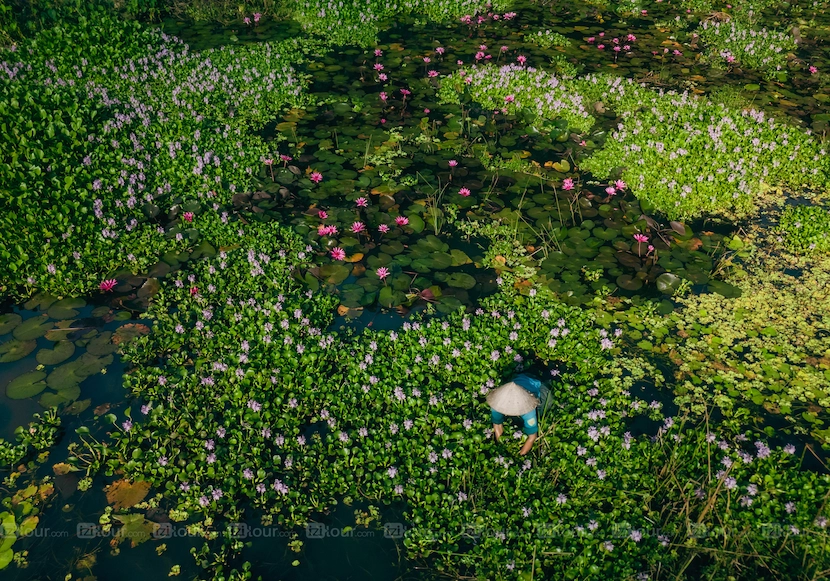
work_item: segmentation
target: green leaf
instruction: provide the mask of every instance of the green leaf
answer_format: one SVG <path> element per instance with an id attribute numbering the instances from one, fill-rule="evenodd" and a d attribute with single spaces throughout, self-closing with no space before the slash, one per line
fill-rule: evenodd
<path id="1" fill-rule="evenodd" d="M 46 334 L 46 332 L 54 326 L 54 323 L 48 320 L 48 315 L 44 314 L 27 319 L 13 330 L 13 337 L 21 341 L 26 341 L 36 339 Z"/>
<path id="2" fill-rule="evenodd" d="M 476 282 L 475 278 L 468 274 L 464 273 L 452 273 L 447 278 L 445 282 L 450 286 L 469 290 L 476 286 Z"/>
<path id="3" fill-rule="evenodd" d="M 38 401 L 41 406 L 48 409 L 48 408 L 57 407 L 64 404 L 69 404 L 76 400 L 80 395 L 81 391 L 79 385 L 75 385 L 57 392 L 47 392 L 42 395 Z"/>
<path id="4" fill-rule="evenodd" d="M 42 380 L 46 377 L 46 373 L 41 371 L 34 371 L 22 375 L 12 380 L 6 387 L 6 394 L 9 399 L 25 399 L 38 394 L 46 388 L 46 383 Z"/>
<path id="5" fill-rule="evenodd" d="M 37 347 L 37 340 L 24 341 L 16 340 L 12 340 L 0 344 L 0 363 L 4 363 L 16 361 L 29 355 Z"/>
<path id="6" fill-rule="evenodd" d="M 38 362 L 43 365 L 56 365 L 72 357 L 75 351 L 75 345 L 71 341 L 65 340 L 56 343 L 53 349 L 42 349 L 37 353 L 36 358 Z"/>
<path id="7" fill-rule="evenodd" d="M 12 562 L 14 554 L 10 548 L 4 551 L 0 551 L 0 570 L 5 569 Z"/>
<path id="8" fill-rule="evenodd" d="M 8 313 L 0 316 L 0 335 L 4 335 L 10 332 L 17 326 L 22 322 L 22 318 L 19 314 L 15 313 Z"/>
<path id="9" fill-rule="evenodd" d="M 408 227 L 412 229 L 416 233 L 420 233 L 424 230 L 425 224 L 423 220 L 419 215 L 415 214 L 408 215 L 409 221 Z"/>
<path id="10" fill-rule="evenodd" d="M 51 306 L 48 311 L 48 316 L 54 319 L 62 320 L 63 319 L 71 319 L 77 317 L 79 313 L 78 309 L 83 307 L 87 304 L 83 299 L 77 298 L 68 298 L 59 301 Z"/>

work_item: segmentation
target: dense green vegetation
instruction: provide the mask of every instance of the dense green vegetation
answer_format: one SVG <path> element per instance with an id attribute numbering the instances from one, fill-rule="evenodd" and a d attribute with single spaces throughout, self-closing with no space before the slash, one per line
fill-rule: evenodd
<path id="1" fill-rule="evenodd" d="M 317 574 L 309 526 L 355 515 L 340 531 L 385 534 L 392 522 L 406 525 L 386 543 L 406 557 L 395 574 L 476 579 L 819 579 L 830 566 L 826 525 L 830 480 L 824 454 L 830 447 L 830 216 L 824 203 L 830 180 L 826 140 L 830 95 L 821 44 L 827 20 L 823 3 L 746 3 L 542 2 L 255 2 L 130 0 L 115 4 L 6 0 L 0 4 L 0 290 L 7 301 L 0 315 L 0 428 L 11 426 L 0 440 L 0 569 L 16 578 L 100 579 L 156 552 L 152 574 L 208 579 L 309 578 Z M 512 426 L 495 442 L 485 395 L 521 369 L 539 375 L 551 392 L 540 419 L 540 438 L 528 456 L 518 455 L 522 434 Z M 74 532 L 69 544 L 34 538 L 68 523 Z M 238 524 L 284 533 L 278 539 L 239 536 Z M 96 524 L 105 540 L 80 537 L 77 523 Z M 186 540 L 159 536 L 171 524 L 188 531 Z"/>

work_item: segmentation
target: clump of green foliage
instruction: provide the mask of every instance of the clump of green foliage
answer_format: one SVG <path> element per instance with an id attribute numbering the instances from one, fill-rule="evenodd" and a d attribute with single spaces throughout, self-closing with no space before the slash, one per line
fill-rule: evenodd
<path id="1" fill-rule="evenodd" d="M 769 446 L 760 434 L 725 424 L 699 425 L 684 407 L 669 416 L 641 390 L 643 380 L 660 372 L 635 357 L 619 357 L 618 331 L 596 325 L 592 311 L 557 303 L 546 289 L 506 285 L 473 315 L 459 310 L 440 320 L 410 320 L 399 331 L 330 332 L 332 297 L 301 291 L 290 273 L 307 259 L 302 241 L 288 230 L 268 223 L 221 227 L 214 233 L 218 244 L 233 239 L 238 247 L 187 267 L 164 284 L 147 316 L 154 321 L 152 333 L 129 343 L 124 356 L 137 367 L 124 380 L 140 402 L 120 417 L 112 415 L 114 443 L 100 457 L 104 471 L 147 480 L 175 507 L 176 519 L 243 519 L 243 506 L 251 506 L 269 523 L 302 527 L 338 498 L 364 497 L 373 502 L 406 501 L 409 529 L 404 540 L 411 558 L 427 560 L 435 570 L 497 579 L 533 571 L 548 578 L 599 579 L 669 571 L 682 579 L 691 560 L 713 576 L 734 570 L 735 560 L 759 574 L 778 576 L 806 555 L 811 567 L 827 567 L 824 509 L 818 501 L 830 488 L 827 477 L 799 470 L 794 448 Z M 541 418 L 541 441 L 530 456 L 518 457 L 518 437 L 507 431 L 505 442 L 493 442 L 484 395 L 527 360 L 532 357 L 551 370 L 552 408 Z M 764 531 L 772 522 L 789 533 L 785 541 Z M 632 428 L 634 417 L 651 424 L 646 433 Z M 560 554 L 581 554 L 579 560 L 562 560 Z"/>
<path id="2" fill-rule="evenodd" d="M 549 30 L 539 30 L 534 34 L 530 35 L 530 39 L 536 44 L 543 48 L 560 47 L 566 47 L 572 44 L 571 40 L 559 33 Z"/>
<path id="3" fill-rule="evenodd" d="M 822 207 L 808 205 L 788 206 L 783 212 L 779 224 L 779 231 L 783 237 L 785 245 L 792 251 L 800 253 L 826 253 L 830 251 L 830 211 Z"/>
<path id="4" fill-rule="evenodd" d="M 592 104 L 599 102 L 616 112 L 621 120 L 603 146 L 581 162 L 581 167 L 604 180 L 621 171 L 621 176 L 639 199 L 673 219 L 686 219 L 709 215 L 745 216 L 755 211 L 757 198 L 766 185 L 809 186 L 823 188 L 830 184 L 830 158 L 822 145 L 802 130 L 752 109 L 735 109 L 685 93 L 657 91 L 619 77 L 590 75 L 579 79 L 560 79 L 542 71 L 509 65 L 500 68 L 495 66 L 473 67 L 444 80 L 439 95 L 446 100 L 458 99 L 458 93 L 466 90 L 474 100 L 489 108 L 504 108 L 517 113 L 528 111 L 535 115 L 533 123 L 543 130 L 552 119 L 566 120 L 572 130 L 587 132 L 594 123 Z"/>
<path id="5" fill-rule="evenodd" d="M 82 18 L 78 25 L 55 26 L 3 53 L 9 68 L 0 83 L 0 112 L 6 121 L 0 128 L 0 227 L 0 289 L 25 292 L 35 287 L 60 295 L 87 293 L 103 279 L 123 269 L 134 272 L 147 271 L 165 251 L 179 251 L 198 243 L 198 231 L 180 218 L 185 210 L 199 214 L 202 206 L 228 202 L 235 192 L 247 190 L 269 149 L 261 137 L 251 134 L 285 105 L 301 103 L 302 80 L 289 63 L 301 61 L 300 42 L 270 43 L 193 53 L 179 40 L 128 21 L 102 16 L 93 23 Z"/>
<path id="6" fill-rule="evenodd" d="M 707 46 L 707 57 L 712 63 L 722 66 L 733 64 L 760 71 L 770 78 L 786 67 L 787 55 L 796 49 L 795 40 L 787 33 L 754 27 L 742 18 L 733 18 L 726 22 L 703 21 L 699 29 L 700 40 Z"/>

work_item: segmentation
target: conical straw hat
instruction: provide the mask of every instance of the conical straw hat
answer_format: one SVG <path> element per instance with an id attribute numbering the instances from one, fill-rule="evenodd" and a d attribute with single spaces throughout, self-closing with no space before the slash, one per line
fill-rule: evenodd
<path id="1" fill-rule="evenodd" d="M 491 408 L 502 414 L 512 416 L 520 416 L 529 412 L 536 408 L 540 402 L 535 396 L 519 385 L 511 381 L 493 390 L 487 395 L 486 399 Z"/>

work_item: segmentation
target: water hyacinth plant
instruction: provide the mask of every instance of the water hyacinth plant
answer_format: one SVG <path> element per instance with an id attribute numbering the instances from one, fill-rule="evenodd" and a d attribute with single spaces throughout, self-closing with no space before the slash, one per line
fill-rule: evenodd
<path id="1" fill-rule="evenodd" d="M 792 36 L 786 33 L 769 30 L 765 28 L 756 29 L 739 18 L 732 18 L 725 22 L 705 20 L 700 24 L 699 33 L 700 39 L 708 48 L 707 56 L 712 62 L 725 66 L 740 66 L 758 70 L 769 76 L 773 76 L 786 67 L 787 55 L 796 50 L 796 44 Z"/>
<path id="2" fill-rule="evenodd" d="M 444 81 L 446 99 L 467 86 L 472 98 L 486 107 L 530 108 L 541 121 L 564 118 L 574 130 L 587 131 L 595 122 L 590 110 L 592 103 L 601 102 L 615 111 L 621 120 L 604 146 L 581 162 L 581 167 L 601 178 L 608 178 L 614 170 L 622 169 L 621 176 L 639 199 L 673 219 L 697 217 L 706 214 L 745 215 L 753 211 L 757 199 L 765 185 L 778 185 L 826 187 L 830 170 L 825 149 L 804 131 L 767 117 L 765 113 L 755 110 L 736 110 L 683 93 L 657 91 L 641 86 L 629 79 L 607 76 L 590 76 L 573 80 L 560 80 L 543 71 L 516 65 L 477 67 Z"/>
<path id="3" fill-rule="evenodd" d="M 406 501 L 412 526 L 404 541 L 411 554 L 448 573 L 500 578 L 534 569 L 550 575 L 594 579 L 610 571 L 634 575 L 661 566 L 678 570 L 726 541 L 731 551 L 743 551 L 745 542 L 759 543 L 760 520 L 750 507 L 764 497 L 765 513 L 791 531 L 787 551 L 780 550 L 777 537 L 761 542 L 786 565 L 790 553 L 820 556 L 823 514 L 814 500 L 829 491 L 827 478 L 793 470 L 792 448 L 776 448 L 755 434 L 697 425 L 682 408 L 667 416 L 660 402 L 639 397 L 642 363 L 611 357 L 623 332 L 597 328 L 589 312 L 552 301 L 547 290 L 522 295 L 510 290 L 486 300 L 473 315 L 459 311 L 445 319 L 406 322 L 401 330 L 342 335 L 328 331 L 332 301 L 324 295 L 301 292 L 287 272 L 302 251 L 302 241 L 277 226 L 246 228 L 240 247 L 188 269 L 163 288 L 148 315 L 155 321 L 152 334 L 132 341 L 125 355 L 138 368 L 126 377 L 129 389 L 140 399 L 142 412 L 128 411 L 126 419 L 112 416 L 115 450 L 108 455 L 106 471 L 124 470 L 128 477 L 147 478 L 173 502 L 179 519 L 205 519 L 224 511 L 240 519 L 243 500 L 283 526 L 302 526 L 330 504 L 333 495 L 361 495 L 380 502 Z M 483 396 L 512 370 L 532 359 L 545 361 L 555 402 L 543 418 L 544 443 L 535 457 L 521 460 L 491 438 Z M 690 521 L 695 524 L 697 545 L 684 545 Z M 696 461 L 702 449 L 712 456 L 713 471 Z M 707 556 L 706 567 L 720 571 L 728 562 Z M 558 553 L 583 553 L 579 561 L 562 561 Z M 642 503 L 638 490 L 662 491 Z"/>
<path id="4" fill-rule="evenodd" d="M 828 217 L 821 197 L 828 188 L 826 59 L 821 50 L 828 12 L 822 3 L 745 2 L 735 7 L 700 1 L 479 2 L 310 0 L 277 4 L 196 1 L 187 7 L 153 3 L 153 16 L 172 14 L 159 28 L 126 20 L 136 3 L 32 23 L 0 57 L 0 292 L 0 385 L 0 452 L 0 569 L 12 579 L 102 577 L 117 568 L 216 581 L 329 577 L 515 579 L 820 579 L 830 568 L 827 531 L 830 370 Z M 496 440 L 487 395 L 520 371 L 544 383 L 537 440 L 527 440 L 515 417 Z M 730 14 L 747 36 L 743 58 L 718 70 L 700 56 L 717 41 L 692 32 L 700 18 L 724 20 Z M 31 533 L 71 526 L 70 542 L 46 542 Z M 782 47 L 783 61 L 764 61 L 758 40 Z M 797 48 L 766 32 L 789 23 Z M 100 526 L 94 538 L 81 539 L 79 521 Z M 181 14 L 223 20 L 193 26 Z M 315 526 L 341 533 L 319 539 Z M 0 29 L 9 19 L 0 2 Z"/>
<path id="5" fill-rule="evenodd" d="M 5 72 L 0 83 L 2 106 L 9 114 L 23 104 L 39 113 L 38 129 L 33 140 L 25 139 L 29 117 L 14 114 L 3 127 L 5 187 L 22 195 L 3 197 L 0 281 L 9 292 L 34 287 L 60 293 L 88 291 L 122 268 L 130 272 L 146 271 L 167 251 L 180 252 L 198 243 L 200 210 L 228 202 L 234 192 L 248 189 L 254 169 L 267 151 L 262 140 L 248 135 L 248 130 L 262 126 L 278 107 L 297 101 L 302 83 L 288 63 L 299 59 L 295 42 L 277 46 L 268 44 L 191 54 L 181 41 L 161 33 L 142 29 L 136 24 L 105 17 L 94 26 L 56 27 L 3 55 Z M 79 60 L 74 53 L 75 46 L 91 42 L 105 49 Z M 27 170 L 29 161 L 38 161 L 38 170 Z M 12 228 L 12 224 L 29 224 L 28 228 Z"/>
<path id="6" fill-rule="evenodd" d="M 785 245 L 792 251 L 800 253 L 827 253 L 830 249 L 830 211 L 820 206 L 799 205 L 787 207 L 782 213 L 779 225 L 779 229 Z"/>

